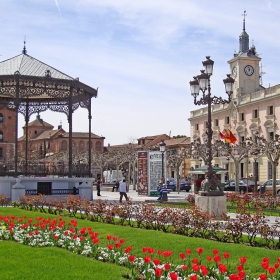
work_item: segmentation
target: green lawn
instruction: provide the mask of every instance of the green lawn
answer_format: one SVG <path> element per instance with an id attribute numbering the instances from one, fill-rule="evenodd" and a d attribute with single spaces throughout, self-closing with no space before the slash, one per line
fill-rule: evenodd
<path id="1" fill-rule="evenodd" d="M 14 242 L 8 242 L 4 241 L 0 243 L 0 263 L 1 279 L 87 279 L 124 279 L 123 275 L 127 274 L 129 270 L 112 264 L 106 264 L 72 253 L 60 248 L 34 248 L 18 244 Z M 171 250 L 173 253 L 173 263 L 182 263 L 178 254 L 184 252 L 188 248 L 192 250 L 192 258 L 197 257 L 196 248 L 203 247 L 205 251 L 202 256 L 203 261 L 208 255 L 212 255 L 212 249 L 218 249 L 220 253 L 230 252 L 230 262 L 234 268 L 239 263 L 238 259 L 243 256 L 247 257 L 247 262 L 245 265 L 245 273 L 257 276 L 264 271 L 260 264 L 263 257 L 268 257 L 274 261 L 280 256 L 280 251 L 275 251 L 262 248 L 255 248 L 244 245 L 223 243 L 197 238 L 193 238 L 167 233 L 113 225 L 93 222 L 82 220 L 78 220 L 78 227 L 90 227 L 100 235 L 100 245 L 105 247 L 107 243 L 106 236 L 109 234 L 125 239 L 125 247 L 130 245 L 134 248 L 131 253 L 137 256 L 143 256 L 142 247 L 152 247 L 156 250 L 160 249 L 164 251 Z M 17 208 L 5 207 L 0 209 L 0 215 L 13 215 L 22 217 L 24 215 L 33 219 L 38 216 L 54 218 L 52 215 L 35 212 L 24 211 Z M 71 220 L 71 218 L 62 217 L 66 220 Z"/>

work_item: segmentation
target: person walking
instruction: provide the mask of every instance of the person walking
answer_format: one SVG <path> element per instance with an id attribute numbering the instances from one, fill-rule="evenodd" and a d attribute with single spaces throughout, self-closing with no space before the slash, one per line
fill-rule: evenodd
<path id="1" fill-rule="evenodd" d="M 99 176 L 97 179 L 96 187 L 97 189 L 97 196 L 101 196 L 100 192 L 101 186 L 101 180 Z"/>
<path id="2" fill-rule="evenodd" d="M 118 180 L 116 180 L 116 183 L 113 187 L 112 191 L 113 193 L 115 188 L 117 192 L 118 191 L 120 184 Z"/>
<path id="3" fill-rule="evenodd" d="M 201 186 L 202 179 L 201 176 L 199 176 L 195 183 L 195 189 L 196 187 L 195 191 L 196 195 L 199 191 Z"/>
<path id="4" fill-rule="evenodd" d="M 126 179 L 123 179 L 123 181 L 120 185 L 119 190 L 120 188 L 120 199 L 119 201 L 121 204 L 123 196 L 124 196 L 127 202 L 129 199 L 127 195 L 127 190 Z"/>

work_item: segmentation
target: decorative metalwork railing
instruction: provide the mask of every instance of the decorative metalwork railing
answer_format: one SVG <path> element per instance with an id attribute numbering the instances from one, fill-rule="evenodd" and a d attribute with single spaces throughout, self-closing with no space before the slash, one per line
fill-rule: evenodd
<path id="1" fill-rule="evenodd" d="M 77 189 L 54 189 L 50 190 L 50 195 L 67 195 L 71 194 L 74 195 L 78 195 L 79 193 L 79 189 L 75 188 Z M 25 195 L 37 195 L 39 194 L 37 190 L 35 189 L 31 190 L 25 190 Z"/>

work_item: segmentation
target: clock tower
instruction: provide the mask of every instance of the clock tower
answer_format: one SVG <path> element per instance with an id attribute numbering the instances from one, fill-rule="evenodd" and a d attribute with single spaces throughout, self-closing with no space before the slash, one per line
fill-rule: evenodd
<path id="1" fill-rule="evenodd" d="M 234 54 L 234 57 L 227 62 L 230 64 L 230 69 L 232 77 L 235 79 L 235 83 L 233 95 L 232 97 L 235 98 L 239 95 L 243 95 L 258 91 L 260 88 L 260 78 L 259 61 L 262 59 L 257 55 L 256 50 L 254 45 L 249 49 L 249 36 L 245 29 L 245 21 L 246 11 L 244 11 L 243 27 L 243 31 L 239 37 L 239 52 Z"/>

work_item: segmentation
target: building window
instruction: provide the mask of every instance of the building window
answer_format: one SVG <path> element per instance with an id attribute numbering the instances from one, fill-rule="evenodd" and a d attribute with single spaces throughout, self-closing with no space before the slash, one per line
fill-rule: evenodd
<path id="1" fill-rule="evenodd" d="M 34 132 L 36 136 L 37 132 L 37 131 L 35 130 Z"/>
<path id="2" fill-rule="evenodd" d="M 3 148 L 0 148 L 0 157 L 4 156 L 3 155 Z"/>
<path id="3" fill-rule="evenodd" d="M 98 141 L 97 140 L 95 150 L 97 151 L 101 151 L 101 143 L 102 142 Z"/>
<path id="4" fill-rule="evenodd" d="M 226 116 L 225 119 L 225 124 L 229 124 L 230 123 L 230 119 L 229 116 Z"/>
<path id="5" fill-rule="evenodd" d="M 65 140 L 61 142 L 61 150 L 67 150 L 67 140 L 66 142 Z"/>
<path id="6" fill-rule="evenodd" d="M 245 136 L 240 136 L 240 142 L 242 142 L 240 143 L 245 142 Z"/>
<path id="7" fill-rule="evenodd" d="M 84 143 L 85 142 L 81 141 L 79 143 L 79 148 L 80 150 L 84 150 Z"/>
<path id="8" fill-rule="evenodd" d="M 267 140 L 270 141 L 274 139 L 274 132 L 269 132 L 268 135 L 269 139 Z"/>
<path id="9" fill-rule="evenodd" d="M 199 129 L 199 124 L 197 122 L 195 125 L 195 130 L 198 131 Z"/>
<path id="10" fill-rule="evenodd" d="M 206 130 L 208 126 L 208 122 L 206 120 L 204 123 L 204 127 Z"/>
<path id="11" fill-rule="evenodd" d="M 3 119 L 3 115 L 4 114 L 0 113 L 0 122 L 3 122 L 4 117 Z"/>
<path id="12" fill-rule="evenodd" d="M 3 133 L 4 132 L 0 131 L 0 142 L 3 142 Z"/>
<path id="13" fill-rule="evenodd" d="M 219 119 L 214 119 L 214 125 L 215 127 L 219 126 Z"/>
<path id="14" fill-rule="evenodd" d="M 274 113 L 274 107 L 272 106 L 268 106 L 267 109 L 267 115 L 273 115 Z"/>
<path id="15" fill-rule="evenodd" d="M 258 109 L 254 109 L 252 112 L 252 118 L 256 119 L 257 117 L 258 119 Z"/>
<path id="16" fill-rule="evenodd" d="M 239 116 L 239 121 L 244 121 L 245 119 L 244 113 L 240 113 Z"/>

